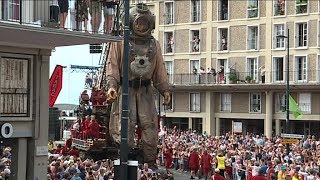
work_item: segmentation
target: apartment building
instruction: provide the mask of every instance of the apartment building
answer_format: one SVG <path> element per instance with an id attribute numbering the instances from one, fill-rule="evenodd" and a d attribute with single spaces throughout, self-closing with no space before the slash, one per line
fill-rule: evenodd
<path id="1" fill-rule="evenodd" d="M 53 0 L 0 0 L 0 109 L 0 130 L 1 147 L 9 145 L 12 149 L 12 158 L 10 179 L 16 180 L 33 179 L 47 179 L 48 139 L 49 115 L 49 63 L 52 50 L 56 47 L 87 44 L 95 44 L 104 43 L 110 41 L 120 41 L 120 38 L 105 34 L 86 32 L 79 30 L 81 29 L 77 24 L 76 29 L 72 26 L 71 19 L 75 17 L 72 13 L 71 9 L 68 10 L 65 26 L 59 29 L 59 21 L 57 7 L 57 1 Z M 66 55 L 66 59 L 72 58 L 72 52 Z M 52 87 L 56 86 L 58 83 L 56 82 L 51 84 Z M 69 0 L 70 4 L 75 1 Z M 55 92 L 51 90 L 50 95 Z"/>
<path id="2" fill-rule="evenodd" d="M 264 134 L 269 137 L 273 134 L 284 132 L 286 116 L 285 109 L 286 75 L 287 59 L 289 57 L 289 70 L 290 94 L 295 99 L 303 113 L 303 117 L 297 121 L 290 113 L 290 132 L 300 134 L 316 134 L 319 138 L 320 122 L 320 25 L 319 21 L 320 1 L 314 0 L 221 0 L 200 0 L 178 1 L 154 1 L 154 7 L 157 18 L 157 25 L 155 34 L 163 45 L 163 54 L 170 81 L 173 85 L 172 105 L 162 108 L 162 115 L 165 115 L 164 123 L 168 126 L 177 126 L 184 129 L 191 128 L 201 132 L 205 131 L 211 134 L 218 135 L 231 131 L 235 133 L 242 133 L 251 132 Z M 287 45 L 288 41 L 290 55 L 287 57 Z"/>

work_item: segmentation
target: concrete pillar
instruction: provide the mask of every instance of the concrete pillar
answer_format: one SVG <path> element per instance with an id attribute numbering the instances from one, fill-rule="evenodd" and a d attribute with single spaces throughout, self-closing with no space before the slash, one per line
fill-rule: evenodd
<path id="1" fill-rule="evenodd" d="M 16 180 L 18 180 L 25 179 L 27 171 L 26 172 L 27 158 L 27 150 L 26 152 L 27 146 L 27 138 L 19 138 L 18 141 L 18 149 L 20 149 L 17 155 L 18 155 L 18 167 L 16 175 Z"/>
<path id="2" fill-rule="evenodd" d="M 192 121 L 193 122 L 191 117 L 189 117 L 188 120 L 188 128 L 193 130 L 192 123 L 193 125 Z"/>
<path id="3" fill-rule="evenodd" d="M 215 118 L 216 122 L 215 120 L 216 124 L 216 134 L 214 135 L 219 136 L 221 135 L 220 132 L 220 127 L 221 125 L 220 118 Z"/>
<path id="4" fill-rule="evenodd" d="M 265 93 L 266 95 L 266 114 L 265 121 L 264 125 L 265 123 L 264 134 L 267 136 L 265 137 L 271 138 L 272 136 L 272 127 L 273 111 L 273 92 L 269 91 Z"/>
<path id="5" fill-rule="evenodd" d="M 27 175 L 25 179 L 36 180 L 41 180 L 46 179 L 47 165 L 47 160 L 48 156 L 47 153 L 48 135 L 49 115 L 49 107 L 48 109 L 49 101 L 49 62 L 51 51 L 43 51 L 41 50 L 34 60 L 33 69 L 31 73 L 33 77 L 33 90 L 34 94 L 33 99 L 33 109 L 35 113 L 34 124 L 34 137 L 29 139 L 27 143 L 28 147 L 27 158 Z"/>
<path id="6" fill-rule="evenodd" d="M 207 133 L 211 135 L 215 135 L 216 133 L 216 126 L 214 116 L 214 108 L 215 110 L 214 103 L 214 93 L 213 93 L 209 91 L 206 92 L 205 101 L 206 105 L 205 106 L 205 123 L 203 123 L 203 130 L 207 132 Z"/>
<path id="7" fill-rule="evenodd" d="M 275 119 L 275 131 L 276 135 L 280 135 L 281 133 L 281 123 L 279 119 Z"/>

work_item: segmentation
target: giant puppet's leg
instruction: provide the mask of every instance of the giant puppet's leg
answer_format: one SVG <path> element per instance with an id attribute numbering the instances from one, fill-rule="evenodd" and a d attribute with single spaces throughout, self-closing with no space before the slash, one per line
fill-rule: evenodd
<path id="1" fill-rule="evenodd" d="M 142 87 L 138 90 L 140 94 L 137 95 L 138 113 L 138 121 L 142 131 L 142 149 L 144 156 L 144 161 L 150 165 L 154 165 L 157 155 L 158 133 L 157 112 L 156 112 L 154 96 L 153 91 L 151 86 L 147 87 Z"/>
<path id="2" fill-rule="evenodd" d="M 116 144 L 120 144 L 121 138 L 121 111 L 122 101 L 121 88 L 119 91 L 119 95 L 118 97 L 112 104 L 110 115 L 109 128 L 109 132 L 112 139 Z"/>

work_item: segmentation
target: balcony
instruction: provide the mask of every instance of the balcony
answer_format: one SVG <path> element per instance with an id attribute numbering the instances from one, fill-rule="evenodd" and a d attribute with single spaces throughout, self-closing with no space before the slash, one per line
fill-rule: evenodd
<path id="1" fill-rule="evenodd" d="M 63 46 L 87 44 L 93 44 L 104 43 L 110 41 L 120 41 L 121 38 L 104 33 L 108 30 L 104 26 L 104 20 L 102 8 L 90 8 L 93 7 L 102 7 L 102 3 L 98 2 L 95 4 L 91 3 L 89 10 L 80 9 L 81 5 L 71 4 L 71 3 L 76 1 L 67 0 L 70 8 L 64 8 L 65 14 L 59 14 L 60 9 L 55 0 L 46 0 L 42 1 L 32 0 L 25 1 L 21 0 L 0 0 L 1 5 L 0 12 L 0 45 L 16 46 L 21 47 L 36 48 L 51 49 L 55 47 Z M 114 27 L 119 27 L 117 22 Z M 119 7 L 116 3 L 114 7 Z M 62 17 L 66 15 L 66 19 Z M 111 29 L 109 24 L 108 29 Z M 110 33 L 111 30 L 107 32 Z"/>
<path id="2" fill-rule="evenodd" d="M 219 74 L 196 73 L 174 74 L 169 74 L 168 78 L 170 83 L 177 89 L 186 90 L 191 90 L 195 88 L 205 90 L 230 90 L 235 91 L 270 90 L 285 90 L 286 81 L 285 80 L 286 75 L 284 71 L 280 72 L 276 71 L 265 71 L 265 78 L 270 77 L 272 81 L 263 83 L 261 72 L 257 71 L 245 72 L 232 71 Z M 316 91 L 320 90 L 320 70 L 307 70 L 305 76 L 301 75 L 301 71 L 290 71 L 290 88 L 293 90 L 301 90 Z"/>

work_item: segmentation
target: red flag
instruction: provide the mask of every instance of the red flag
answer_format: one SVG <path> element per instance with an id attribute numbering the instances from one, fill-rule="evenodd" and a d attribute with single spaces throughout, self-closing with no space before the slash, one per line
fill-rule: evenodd
<path id="1" fill-rule="evenodd" d="M 53 107 L 58 96 L 62 88 L 63 72 L 63 66 L 59 65 L 57 65 L 54 70 L 50 78 L 49 85 L 49 106 L 52 107 Z"/>

